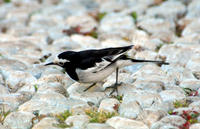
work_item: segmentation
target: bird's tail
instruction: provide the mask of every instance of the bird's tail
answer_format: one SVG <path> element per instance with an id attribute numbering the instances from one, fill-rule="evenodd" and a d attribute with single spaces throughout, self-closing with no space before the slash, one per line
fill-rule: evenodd
<path id="1" fill-rule="evenodd" d="M 145 62 L 149 62 L 158 64 L 163 65 L 161 64 L 168 65 L 169 65 L 169 63 L 164 61 L 160 61 L 150 60 L 143 60 L 133 59 L 129 58 L 130 61 L 131 59 L 131 61 L 136 63 L 137 61 L 138 63 L 142 62 L 140 63 Z"/>

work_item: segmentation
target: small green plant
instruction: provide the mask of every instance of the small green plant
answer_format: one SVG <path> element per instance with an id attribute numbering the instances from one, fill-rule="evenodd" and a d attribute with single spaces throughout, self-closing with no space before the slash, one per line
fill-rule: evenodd
<path id="1" fill-rule="evenodd" d="M 35 92 L 39 91 L 38 90 L 38 85 L 36 83 L 34 86 Z"/>
<path id="2" fill-rule="evenodd" d="M 10 111 L 9 109 L 9 111 L 5 111 L 4 107 L 0 109 L 0 123 L 3 123 L 6 117 L 9 115 Z"/>
<path id="3" fill-rule="evenodd" d="M 158 52 L 163 45 L 164 44 L 161 44 L 157 46 L 155 51 Z"/>
<path id="4" fill-rule="evenodd" d="M 178 112 L 174 112 L 173 110 L 169 110 L 168 113 L 170 115 L 177 115 Z"/>
<path id="5" fill-rule="evenodd" d="M 187 101 L 175 101 L 173 104 L 175 108 L 186 107 L 188 107 L 190 103 Z"/>
<path id="6" fill-rule="evenodd" d="M 121 104 L 123 97 L 123 95 L 119 96 L 121 95 L 118 95 L 113 97 L 116 98 Z"/>
<path id="7" fill-rule="evenodd" d="M 100 21 L 108 14 L 105 12 L 101 13 L 98 13 L 97 16 L 97 21 Z"/>
<path id="8" fill-rule="evenodd" d="M 4 0 L 5 3 L 10 3 L 12 1 L 10 0 Z"/>
<path id="9" fill-rule="evenodd" d="M 183 88 L 184 91 L 187 96 L 198 96 L 198 91 L 190 89 L 191 88 Z"/>
<path id="10" fill-rule="evenodd" d="M 131 13 L 131 17 L 136 21 L 137 21 L 137 17 L 138 17 L 136 12 L 135 11 Z"/>
<path id="11" fill-rule="evenodd" d="M 102 111 L 98 112 L 97 109 L 89 109 L 91 110 L 87 110 L 85 111 L 86 115 L 88 115 L 90 118 L 89 122 L 90 121 L 92 123 L 105 123 L 107 119 L 108 119 L 114 116 L 119 115 L 115 112 L 111 112 L 113 113 L 107 112 Z"/>
<path id="12" fill-rule="evenodd" d="M 57 118 L 59 122 L 64 122 L 68 117 L 72 115 L 72 113 L 68 110 L 64 111 L 63 113 L 56 115 L 56 119 Z"/>
<path id="13" fill-rule="evenodd" d="M 68 110 L 64 111 L 64 112 L 59 114 L 55 116 L 59 123 L 57 124 L 53 124 L 54 127 L 63 128 L 68 128 L 73 126 L 73 123 L 70 123 L 69 125 L 65 123 L 65 121 L 68 117 L 72 115 L 72 113 Z"/>
<path id="14" fill-rule="evenodd" d="M 183 111 L 183 112 L 180 116 L 186 120 L 186 122 L 178 128 L 182 129 L 189 129 L 190 125 L 198 122 L 197 118 L 199 117 L 200 113 L 199 113 L 195 111 L 187 110 L 189 111 Z"/>
<path id="15" fill-rule="evenodd" d="M 73 126 L 73 123 L 70 123 L 69 125 L 65 123 L 61 123 L 57 124 L 54 123 L 53 125 L 54 127 L 63 128 L 69 128 Z"/>

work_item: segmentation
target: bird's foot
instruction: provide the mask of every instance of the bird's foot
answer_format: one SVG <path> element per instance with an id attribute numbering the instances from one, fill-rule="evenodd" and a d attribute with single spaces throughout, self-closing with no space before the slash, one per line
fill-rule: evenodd
<path id="1" fill-rule="evenodd" d="M 116 83 L 110 86 L 105 88 L 106 91 L 108 88 L 113 88 L 113 89 L 109 95 L 110 97 L 116 90 L 116 92 L 118 96 L 118 85 L 119 87 L 122 83 L 123 82 L 119 83 Z"/>

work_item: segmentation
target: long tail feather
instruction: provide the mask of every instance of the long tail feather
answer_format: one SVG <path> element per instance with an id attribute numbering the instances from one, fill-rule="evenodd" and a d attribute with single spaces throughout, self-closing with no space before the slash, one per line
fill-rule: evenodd
<path id="1" fill-rule="evenodd" d="M 128 58 L 133 62 L 148 62 L 160 64 L 169 65 L 169 63 L 167 62 L 162 61 L 148 60 L 142 60 L 134 59 Z"/>

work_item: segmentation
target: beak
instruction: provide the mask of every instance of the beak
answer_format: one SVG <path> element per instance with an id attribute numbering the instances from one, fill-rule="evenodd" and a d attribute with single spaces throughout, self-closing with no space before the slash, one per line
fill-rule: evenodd
<path id="1" fill-rule="evenodd" d="M 53 62 L 51 62 L 46 64 L 43 66 L 54 65 L 59 65 Z"/>
<path id="2" fill-rule="evenodd" d="M 63 63 L 59 63 L 51 62 L 44 65 L 45 66 L 52 65 L 56 65 L 62 67 L 63 67 L 64 64 Z"/>

